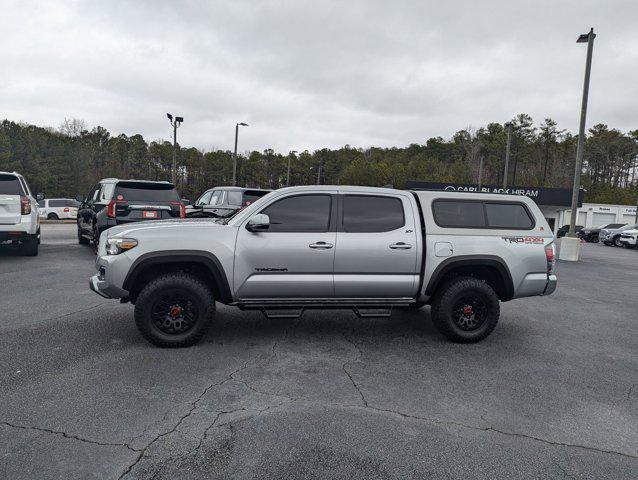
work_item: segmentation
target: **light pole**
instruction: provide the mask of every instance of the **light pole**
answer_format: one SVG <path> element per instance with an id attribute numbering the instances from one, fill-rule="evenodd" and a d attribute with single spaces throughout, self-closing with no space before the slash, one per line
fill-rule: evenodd
<path id="1" fill-rule="evenodd" d="M 233 160 L 233 186 L 236 186 L 236 180 L 237 160 L 237 154 L 238 136 L 238 132 L 239 126 L 248 126 L 248 124 L 241 122 L 236 124 L 235 137 L 234 149 Z"/>
<path id="2" fill-rule="evenodd" d="M 290 177 L 291 161 L 291 157 L 292 155 L 297 153 L 297 151 L 293 151 L 290 151 L 288 156 L 287 171 L 287 182 L 286 186 L 290 186 Z"/>
<path id="3" fill-rule="evenodd" d="M 592 54 L 595 35 L 593 28 L 591 28 L 589 33 L 580 35 L 576 43 L 587 43 L 587 50 L 586 65 L 582 98 L 580 121 L 577 150 L 572 197 L 570 224 L 569 231 L 567 236 L 571 237 L 575 237 L 575 225 L 576 221 L 580 186 L 580 180 L 584 151 L 585 129 L 588 94 L 589 89 Z"/>
<path id="4" fill-rule="evenodd" d="M 173 115 L 167 112 L 167 117 L 169 121 L 173 127 L 173 154 L 172 177 L 172 183 L 176 186 L 177 177 L 176 154 L 177 145 L 176 138 L 176 132 L 178 127 L 183 123 L 184 119 L 183 117 L 175 116 L 173 119 Z"/>
<path id="5" fill-rule="evenodd" d="M 320 181 L 322 169 L 322 166 L 320 165 L 318 166 L 317 177 L 317 185 L 320 185 Z"/>
<path id="6" fill-rule="evenodd" d="M 511 136 L 511 129 L 512 125 L 510 121 L 506 124 L 507 132 L 506 153 L 504 170 L 503 183 L 503 191 L 508 187 L 506 187 L 508 179 L 508 172 L 510 156 Z"/>

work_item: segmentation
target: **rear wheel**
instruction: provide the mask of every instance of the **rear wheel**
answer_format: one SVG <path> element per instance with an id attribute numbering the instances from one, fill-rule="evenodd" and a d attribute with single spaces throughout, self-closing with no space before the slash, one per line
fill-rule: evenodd
<path id="1" fill-rule="evenodd" d="M 190 346 L 198 342 L 205 334 L 215 313 L 215 303 L 212 291 L 199 279 L 191 275 L 183 273 L 169 273 L 160 276 L 148 283 L 139 294 L 135 303 L 135 319 L 137 327 L 142 335 L 150 342 L 159 347 L 183 347 Z"/>
<path id="2" fill-rule="evenodd" d="M 52 220 L 59 220 L 59 218 L 57 214 L 52 212 L 47 215 L 47 219 Z"/>
<path id="3" fill-rule="evenodd" d="M 482 340 L 489 336 L 496 326 L 500 315 L 500 306 L 498 297 L 492 288 L 484 281 L 471 277 L 458 277 L 445 284 L 438 292 L 432 306 L 432 316 L 434 324 L 441 333 L 454 342 L 463 343 L 474 343 Z"/>
<path id="4" fill-rule="evenodd" d="M 21 242 L 20 251 L 22 255 L 27 256 L 38 256 L 38 240 L 37 235 L 29 235 L 26 239 Z"/>

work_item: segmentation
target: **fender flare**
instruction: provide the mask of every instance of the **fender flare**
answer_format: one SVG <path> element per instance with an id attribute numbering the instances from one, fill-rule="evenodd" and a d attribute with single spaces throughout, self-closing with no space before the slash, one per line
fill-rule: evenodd
<path id="1" fill-rule="evenodd" d="M 211 253 L 206 251 L 190 250 L 163 250 L 165 251 L 151 252 L 142 255 L 135 260 L 130 269 L 124 281 L 123 289 L 129 290 L 143 270 L 150 266 L 160 264 L 183 263 L 196 263 L 205 266 L 211 274 L 214 279 L 217 288 L 218 300 L 224 303 L 232 303 L 232 295 L 229 283 L 221 263 L 216 256 Z"/>
<path id="2" fill-rule="evenodd" d="M 505 288 L 504 295 L 502 301 L 511 300 L 514 296 L 514 285 L 510 271 L 506 263 L 501 257 L 490 255 L 465 255 L 446 259 L 437 266 L 430 279 L 425 290 L 425 295 L 431 296 L 436 290 L 447 273 L 458 267 L 485 266 L 495 268 L 502 277 Z"/>

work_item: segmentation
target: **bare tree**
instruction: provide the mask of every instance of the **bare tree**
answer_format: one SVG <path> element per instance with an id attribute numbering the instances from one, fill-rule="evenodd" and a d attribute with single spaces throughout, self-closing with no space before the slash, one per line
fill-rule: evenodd
<path id="1" fill-rule="evenodd" d="M 69 119 L 65 118 L 59 128 L 59 132 L 64 135 L 71 137 L 78 137 L 82 132 L 87 130 L 86 123 L 83 119 L 76 119 L 78 118 Z"/>

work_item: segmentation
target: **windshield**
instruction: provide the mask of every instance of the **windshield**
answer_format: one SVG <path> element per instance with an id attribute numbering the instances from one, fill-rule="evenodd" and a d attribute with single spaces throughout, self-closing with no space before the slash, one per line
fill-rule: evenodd
<path id="1" fill-rule="evenodd" d="M 636 229 L 638 226 L 638 224 L 634 224 L 636 225 L 625 225 L 625 226 L 620 228 L 619 230 L 622 231 L 633 229 Z"/>
<path id="2" fill-rule="evenodd" d="M 265 195 L 254 202 L 242 210 L 239 210 L 235 215 L 228 219 L 229 223 L 232 219 L 232 226 L 240 222 L 245 218 L 249 217 L 260 210 L 263 205 L 268 202 L 268 197 L 272 196 L 274 192 L 270 192 Z"/>

